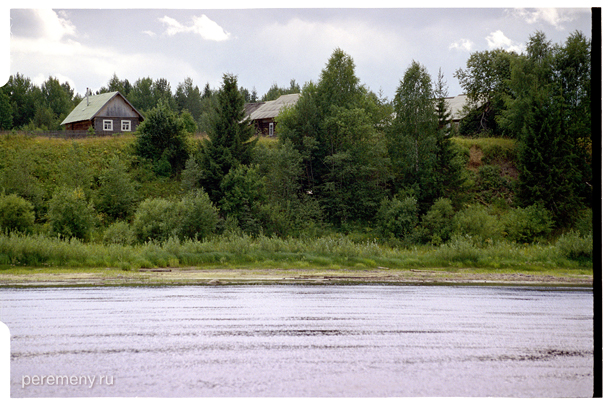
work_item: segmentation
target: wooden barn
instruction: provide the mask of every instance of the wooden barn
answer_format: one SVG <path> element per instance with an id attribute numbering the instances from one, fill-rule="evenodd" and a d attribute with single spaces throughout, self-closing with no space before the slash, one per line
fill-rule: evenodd
<path id="1" fill-rule="evenodd" d="M 278 99 L 272 101 L 268 101 L 263 104 L 258 103 L 259 105 L 247 107 L 246 111 L 246 115 L 249 115 L 250 120 L 254 125 L 258 134 L 273 136 L 276 123 L 275 119 L 283 108 L 293 105 L 298 101 L 300 94 L 288 94 L 280 96 Z M 251 108 L 254 111 L 247 113 Z"/>
<path id="2" fill-rule="evenodd" d="M 449 97 L 445 98 L 448 107 L 447 112 L 449 116 L 452 126 L 458 127 L 460 122 L 464 117 L 466 113 L 465 109 L 468 105 L 468 100 L 466 94 L 460 94 L 454 97 Z"/>
<path id="3" fill-rule="evenodd" d="M 136 127 L 144 120 L 142 114 L 135 109 L 119 91 L 94 95 L 87 95 L 64 120 L 60 125 L 65 125 L 66 131 L 87 131 L 92 127 L 96 133 L 106 134 L 110 134 L 135 131 Z"/>

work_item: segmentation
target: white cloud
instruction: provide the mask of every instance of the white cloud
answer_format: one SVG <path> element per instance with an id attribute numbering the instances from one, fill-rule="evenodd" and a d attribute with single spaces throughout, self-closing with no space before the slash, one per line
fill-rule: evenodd
<path id="1" fill-rule="evenodd" d="M 226 32 L 222 27 L 203 14 L 200 16 L 194 16 L 192 19 L 192 25 L 184 25 L 171 17 L 165 16 L 159 19 L 166 26 L 165 35 L 173 36 L 179 33 L 194 33 L 200 35 L 204 40 L 221 41 L 229 40 L 230 33 Z"/>
<path id="2" fill-rule="evenodd" d="M 528 9 L 519 8 L 512 10 L 507 10 L 507 12 L 516 16 L 517 17 L 522 19 L 529 24 L 533 24 L 539 22 L 544 22 L 549 24 L 560 30 L 564 29 L 562 23 L 570 22 L 575 19 L 576 10 L 570 9 L 544 8 Z"/>
<path id="3" fill-rule="evenodd" d="M 523 50 L 523 45 L 516 44 L 504 34 L 500 29 L 496 31 L 491 33 L 486 38 L 489 48 L 495 49 L 498 48 L 502 48 L 511 51 L 519 52 Z"/>
<path id="4" fill-rule="evenodd" d="M 461 39 L 453 43 L 449 46 L 449 49 L 453 49 L 464 50 L 468 52 L 471 52 L 474 46 L 474 44 L 470 39 Z"/>
<path id="5" fill-rule="evenodd" d="M 370 61 L 380 65 L 387 59 L 395 61 L 402 58 L 410 62 L 410 54 L 414 46 L 398 36 L 390 30 L 383 30 L 365 23 L 359 20 L 351 20 L 333 21 L 332 23 L 307 21 L 299 18 L 293 18 L 285 22 L 277 22 L 265 26 L 255 33 L 256 43 L 268 45 L 268 49 L 272 50 L 285 61 L 293 61 L 300 66 L 310 66 L 318 72 L 323 68 L 327 59 L 336 48 L 340 48 L 353 58 L 357 66 L 359 61 Z"/>
<path id="6" fill-rule="evenodd" d="M 77 33 L 74 26 L 65 16 L 42 10 L 33 10 L 39 22 L 36 36 L 24 36 L 12 35 L 10 43 L 10 56 L 11 72 L 26 73 L 36 84 L 40 84 L 51 76 L 55 77 L 62 82 L 66 81 L 81 95 L 86 87 L 95 89 L 105 84 L 119 68 L 121 78 L 139 78 L 144 73 L 155 78 L 166 78 L 169 72 L 182 79 L 196 71 L 188 62 L 176 60 L 161 53 L 122 53 L 111 47 L 89 46 L 68 37 Z"/>
<path id="7" fill-rule="evenodd" d="M 51 40 L 58 41 L 62 39 L 66 36 L 76 35 L 76 28 L 67 18 L 62 11 L 59 16 L 55 11 L 48 9 L 37 9 L 32 11 L 40 26 L 41 30 L 41 37 Z"/>
<path id="8" fill-rule="evenodd" d="M 148 35 L 150 37 L 156 37 L 156 33 L 153 32 L 149 30 L 145 30 L 143 31 L 142 32 L 142 33 Z"/>

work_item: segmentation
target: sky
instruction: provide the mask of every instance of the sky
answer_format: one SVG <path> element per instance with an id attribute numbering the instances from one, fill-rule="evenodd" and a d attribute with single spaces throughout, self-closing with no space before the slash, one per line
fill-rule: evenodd
<path id="1" fill-rule="evenodd" d="M 205 7 L 212 2 L 164 2 L 163 7 L 170 5 L 176 9 L 155 8 L 154 3 L 109 0 L 103 4 L 106 9 L 82 9 L 83 2 L 50 0 L 46 2 L 8 0 L 0 15 L 4 32 L 10 32 L 9 46 L 3 57 L 9 75 L 20 73 L 39 85 L 51 76 L 68 83 L 82 96 L 88 87 L 95 91 L 106 85 L 114 74 L 133 83 L 141 77 L 166 78 L 174 89 L 188 77 L 201 89 L 207 84 L 219 89 L 224 72 L 238 76 L 238 85 L 257 92 L 260 98 L 274 83 L 286 88 L 292 79 L 302 86 L 309 81 L 317 81 L 333 51 L 338 47 L 354 59 L 357 78 L 373 92 L 392 99 L 406 70 L 415 60 L 424 66 L 435 82 L 441 69 L 450 96 L 463 92 L 454 74 L 457 69 L 464 68 L 471 53 L 499 48 L 522 52 L 530 35 L 542 30 L 553 43 L 562 43 L 577 29 L 591 37 L 591 4 L 572 2 L 584 8 L 480 8 L 471 6 L 462 8 L 401 8 L 396 1 L 352 2 L 353 8 L 342 6 L 345 2 L 310 0 L 305 9 L 302 2 L 290 3 L 290 8 L 283 8 L 287 2 L 222 2 L 223 9 Z M 10 15 L 10 27 L 5 23 Z"/>

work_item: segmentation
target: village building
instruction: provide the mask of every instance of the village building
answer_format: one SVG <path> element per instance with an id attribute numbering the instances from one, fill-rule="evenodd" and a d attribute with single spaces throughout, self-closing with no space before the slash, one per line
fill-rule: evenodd
<path id="1" fill-rule="evenodd" d="M 288 94 L 280 96 L 278 99 L 261 103 L 248 104 L 246 107 L 246 117 L 249 117 L 251 122 L 254 126 L 257 134 L 272 136 L 275 134 L 276 118 L 282 109 L 294 105 L 298 100 L 301 95 L 297 93 L 295 94 Z"/>
<path id="2" fill-rule="evenodd" d="M 65 125 L 66 131 L 81 132 L 93 129 L 96 134 L 111 134 L 135 131 L 136 128 L 144 119 L 141 113 L 118 91 L 94 95 L 90 95 L 88 90 L 86 96 L 63 121 L 60 125 Z"/>
<path id="3" fill-rule="evenodd" d="M 464 117 L 466 113 L 465 109 L 468 105 L 467 94 L 459 94 L 458 96 L 445 98 L 448 107 L 447 112 L 449 115 L 450 122 L 453 127 L 458 127 L 460 122 Z"/>

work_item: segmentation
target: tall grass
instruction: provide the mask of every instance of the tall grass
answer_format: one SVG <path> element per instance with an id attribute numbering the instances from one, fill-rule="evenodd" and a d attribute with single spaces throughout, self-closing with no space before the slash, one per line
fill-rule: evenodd
<path id="1" fill-rule="evenodd" d="M 460 146 L 466 148 L 469 152 L 472 147 L 478 148 L 483 153 L 482 162 L 489 164 L 495 161 L 514 161 L 516 158 L 516 140 L 512 139 L 496 137 L 480 138 L 471 138 L 455 137 L 451 139 Z"/>
<path id="2" fill-rule="evenodd" d="M 234 234 L 213 237 L 206 240 L 191 240 L 181 241 L 171 238 L 163 242 L 149 242 L 137 245 L 86 243 L 76 239 L 66 240 L 39 235 L 11 234 L 0 235 L 0 266 L 4 268 L 23 266 L 40 267 L 109 267 L 131 270 L 142 268 L 195 266 L 210 268 L 286 268 L 367 269 L 381 267 L 401 269 L 422 268 L 470 268 L 535 270 L 556 269 L 588 269 L 592 267 L 589 239 L 575 236 L 565 237 L 558 245 L 522 244 L 489 241 L 483 244 L 466 236 L 456 237 L 441 246 L 395 247 L 380 244 L 374 241 L 357 243 L 344 236 L 339 236 L 308 239 L 265 237 L 252 237 Z"/>

